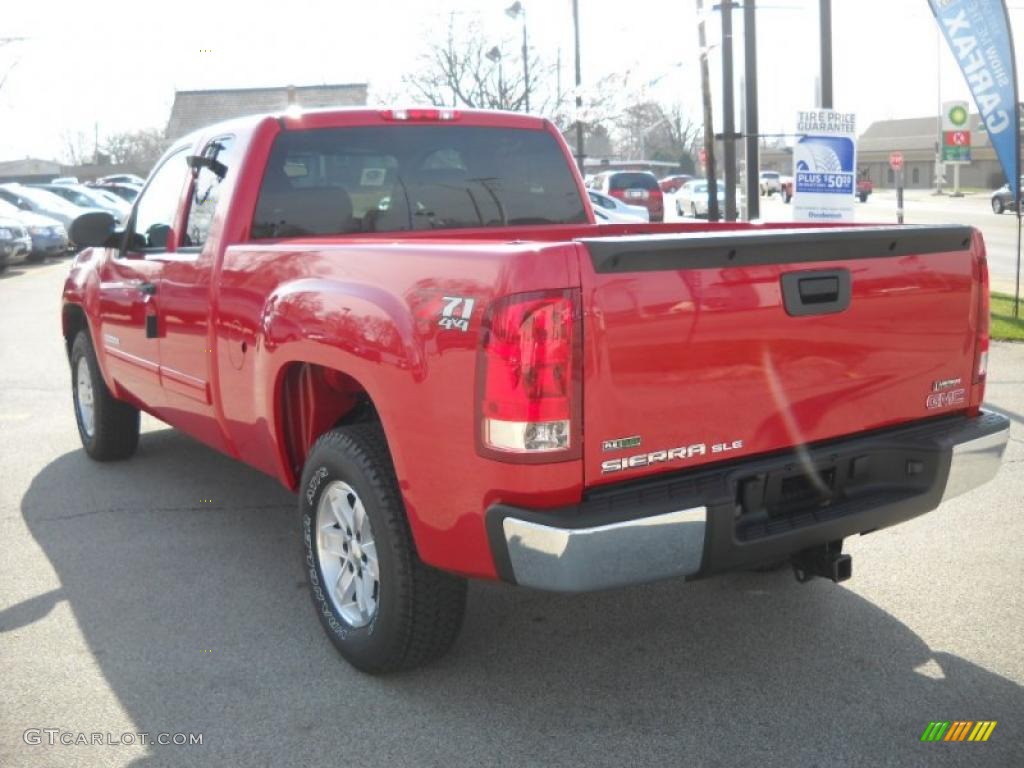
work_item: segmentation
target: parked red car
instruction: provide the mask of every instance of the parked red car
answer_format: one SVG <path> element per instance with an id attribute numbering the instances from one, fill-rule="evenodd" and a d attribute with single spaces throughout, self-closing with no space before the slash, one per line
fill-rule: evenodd
<path id="1" fill-rule="evenodd" d="M 667 176 L 661 179 L 658 183 L 663 193 L 675 193 L 686 183 L 696 177 L 691 175 L 681 174 Z"/>
<path id="2" fill-rule="evenodd" d="M 647 208 L 651 222 L 661 222 L 664 218 L 664 200 L 663 193 L 654 174 L 646 171 L 606 171 L 597 175 L 591 184 L 592 188 L 621 200 L 631 205 L 638 205 Z"/>
<path id="3" fill-rule="evenodd" d="M 379 671 L 420 665 L 446 651 L 460 630 L 468 576 L 574 593 L 672 577 L 695 578 L 792 559 L 798 576 L 850 577 L 842 539 L 906 521 L 993 477 L 1008 439 L 1008 419 L 982 410 L 988 345 L 988 282 L 982 236 L 970 227 L 819 226 L 802 224 L 597 224 L 569 149 L 553 123 L 527 115 L 436 109 L 355 109 L 251 117 L 220 123 L 174 143 L 156 166 L 122 231 L 105 212 L 78 217 L 72 235 L 82 245 L 64 286 L 62 314 L 77 425 L 86 454 L 100 461 L 126 459 L 137 449 L 141 410 L 278 479 L 298 495 L 297 534 L 315 612 L 332 642 L 358 669 Z M 652 190 L 632 177 L 614 188 Z"/>

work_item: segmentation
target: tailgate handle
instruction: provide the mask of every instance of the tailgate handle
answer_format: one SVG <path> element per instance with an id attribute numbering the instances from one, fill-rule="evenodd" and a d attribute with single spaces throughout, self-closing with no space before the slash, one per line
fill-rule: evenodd
<path id="1" fill-rule="evenodd" d="M 781 276 L 781 285 L 786 312 L 791 316 L 801 316 L 842 312 L 849 307 L 851 296 L 851 279 L 849 271 L 845 269 L 789 272 Z"/>

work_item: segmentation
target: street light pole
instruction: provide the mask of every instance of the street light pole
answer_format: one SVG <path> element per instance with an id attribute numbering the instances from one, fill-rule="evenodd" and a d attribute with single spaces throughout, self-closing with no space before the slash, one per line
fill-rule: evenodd
<path id="1" fill-rule="evenodd" d="M 584 161 L 585 157 L 584 146 L 584 136 L 583 125 L 581 121 L 582 104 L 580 34 L 578 0 L 573 0 L 572 6 L 575 43 L 575 75 L 576 143 L 577 161 L 580 173 L 584 175 Z"/>
<path id="2" fill-rule="evenodd" d="M 486 53 L 486 57 L 497 65 L 498 83 L 498 103 L 500 108 L 506 108 L 505 95 L 505 91 L 503 79 L 502 61 L 503 55 L 498 46 L 494 46 Z"/>
<path id="3" fill-rule="evenodd" d="M 759 129 L 758 106 L 756 19 L 755 0 L 744 0 L 745 82 L 745 100 L 746 104 L 744 133 L 746 137 L 746 198 L 747 220 L 760 218 L 759 155 Z"/>
<path id="4" fill-rule="evenodd" d="M 820 42 L 820 108 L 829 110 L 833 109 L 832 45 L 832 0 L 820 0 L 819 8 Z"/>
<path id="5" fill-rule="evenodd" d="M 725 201 L 725 221 L 733 221 L 737 220 L 736 197 L 736 148 L 733 138 L 735 131 L 735 110 L 733 60 L 732 15 L 733 5 L 732 0 L 721 0 L 722 69 L 723 87 L 723 134 Z"/>
<path id="6" fill-rule="evenodd" d="M 526 14 L 526 7 L 517 0 L 505 10 L 506 14 L 512 18 L 522 17 L 522 54 L 524 77 L 524 107 L 526 112 L 530 112 L 530 81 L 528 40 Z"/>
<path id="7" fill-rule="evenodd" d="M 714 148 L 714 125 L 708 61 L 708 51 L 705 26 L 706 16 L 703 0 L 696 0 L 698 19 L 698 42 L 700 58 L 700 69 L 702 89 L 705 163 L 706 170 L 708 201 L 708 221 L 719 221 L 719 211 Z"/>

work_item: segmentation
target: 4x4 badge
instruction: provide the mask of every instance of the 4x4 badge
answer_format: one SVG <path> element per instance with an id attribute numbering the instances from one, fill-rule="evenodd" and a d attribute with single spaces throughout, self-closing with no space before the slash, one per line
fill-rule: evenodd
<path id="1" fill-rule="evenodd" d="M 602 441 L 602 451 L 613 451 L 639 447 L 641 444 L 641 436 L 633 436 L 628 437 Z"/>

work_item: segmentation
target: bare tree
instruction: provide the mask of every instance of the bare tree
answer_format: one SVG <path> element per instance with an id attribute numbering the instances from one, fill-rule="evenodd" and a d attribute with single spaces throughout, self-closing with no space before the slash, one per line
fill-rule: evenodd
<path id="1" fill-rule="evenodd" d="M 14 68 L 17 66 L 18 60 L 14 59 L 0 74 L 0 89 L 1 91 Z M 27 38 L 19 37 L 4 37 L 0 39 L 0 48 L 25 40 Z"/>
<path id="2" fill-rule="evenodd" d="M 141 168 L 150 168 L 159 158 L 167 147 L 168 143 L 161 130 L 153 128 L 133 131 L 115 133 L 108 136 L 103 143 L 103 151 L 108 154 L 113 163 L 135 165 Z"/>
<path id="3" fill-rule="evenodd" d="M 66 129 L 61 132 L 64 158 L 69 165 L 81 165 L 93 161 L 95 153 L 95 145 L 91 136 L 84 131 Z"/>
<path id="4" fill-rule="evenodd" d="M 459 27 L 454 13 L 449 16 L 446 34 L 442 43 L 430 45 L 417 59 L 416 71 L 403 77 L 403 83 L 412 96 L 440 106 L 462 106 L 473 108 L 520 110 L 524 108 L 528 94 L 533 110 L 542 113 L 548 108 L 544 85 L 550 72 L 536 56 L 529 61 L 530 77 L 529 92 L 523 77 L 522 57 L 513 51 L 504 51 L 500 45 L 489 45 L 480 25 L 474 22 Z"/>

